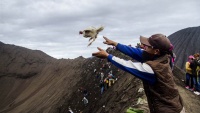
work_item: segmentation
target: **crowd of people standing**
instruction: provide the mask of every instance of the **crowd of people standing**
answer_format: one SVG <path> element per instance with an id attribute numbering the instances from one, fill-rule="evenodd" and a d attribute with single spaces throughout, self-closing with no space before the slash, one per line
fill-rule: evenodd
<path id="1" fill-rule="evenodd" d="M 200 55 L 199 53 L 195 53 L 194 55 L 190 55 L 188 58 L 188 60 L 185 65 L 186 71 L 186 83 L 185 81 L 186 85 L 185 88 L 189 90 L 194 92 L 195 94 L 200 95 L 200 57 L 199 59 Z"/>

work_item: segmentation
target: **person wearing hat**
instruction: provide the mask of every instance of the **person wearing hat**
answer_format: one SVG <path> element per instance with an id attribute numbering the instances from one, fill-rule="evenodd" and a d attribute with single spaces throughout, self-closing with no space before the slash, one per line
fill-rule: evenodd
<path id="1" fill-rule="evenodd" d="M 190 64 L 191 72 L 192 70 L 193 82 L 194 86 L 192 91 L 200 91 L 200 88 L 198 84 L 198 69 L 199 71 L 198 66 L 200 66 L 200 64 L 199 53 L 195 53 L 193 56 L 193 60 L 191 60 Z"/>
<path id="2" fill-rule="evenodd" d="M 140 41 L 142 45 L 143 49 L 139 48 L 136 48 L 124 45 L 111 40 L 105 37 L 103 38 L 105 39 L 104 44 L 115 46 L 117 50 L 131 57 L 137 61 L 138 62 L 134 62 L 130 60 L 126 61 L 128 60 L 121 59 L 117 57 L 107 53 L 106 51 L 98 47 L 99 52 L 92 53 L 92 55 L 97 57 L 100 58 L 107 58 L 107 60 L 119 68 L 137 77 L 142 80 L 145 92 L 147 97 L 149 108 L 151 113 L 185 113 L 185 109 L 184 109 L 182 100 L 177 88 L 176 87 L 173 77 L 173 74 L 170 65 L 170 58 L 171 56 L 169 55 L 171 46 L 169 45 L 171 44 L 169 40 L 165 35 L 161 34 L 155 34 L 148 38 L 141 36 L 140 37 Z"/>
<path id="3" fill-rule="evenodd" d="M 188 89 L 190 89 L 192 92 L 194 90 L 193 86 L 194 84 L 192 70 L 191 65 L 190 65 L 193 60 L 194 60 L 194 56 L 192 55 L 191 54 L 188 58 L 188 60 L 185 65 L 186 75 L 186 84 L 185 88 Z"/>

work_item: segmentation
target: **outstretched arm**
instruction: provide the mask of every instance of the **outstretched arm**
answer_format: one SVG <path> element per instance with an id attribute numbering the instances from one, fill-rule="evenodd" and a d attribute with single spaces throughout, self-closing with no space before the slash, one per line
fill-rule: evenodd
<path id="1" fill-rule="evenodd" d="M 154 72 L 150 66 L 148 64 L 144 63 L 137 62 L 133 62 L 130 60 L 127 61 L 123 59 L 121 59 L 117 57 L 110 55 L 108 57 L 108 61 L 109 61 L 117 67 L 137 77 L 142 80 L 147 82 L 151 84 L 154 84 L 156 82 L 156 78 Z"/>
<path id="2" fill-rule="evenodd" d="M 108 45 L 117 46 L 118 43 L 109 39 L 108 38 L 103 36 L 103 37 L 105 40 L 103 43 Z"/>
<path id="3" fill-rule="evenodd" d="M 144 51 L 139 48 L 136 48 L 124 45 L 111 40 L 106 37 L 102 37 L 106 40 L 102 43 L 109 45 L 116 46 L 117 49 L 121 52 L 127 55 L 140 62 L 142 62 L 142 52 Z"/>
<path id="4" fill-rule="evenodd" d="M 138 61 L 141 62 L 142 62 L 142 52 L 144 51 L 139 48 L 136 48 L 128 46 L 118 43 L 116 47 L 117 49 L 118 50 L 123 53 Z"/>
<path id="5" fill-rule="evenodd" d="M 156 78 L 154 73 L 152 69 L 149 65 L 145 63 L 135 62 L 135 63 L 129 60 L 130 61 L 127 61 L 123 59 L 121 59 L 117 57 L 110 55 L 104 50 L 98 47 L 99 52 L 93 53 L 92 52 L 92 56 L 95 56 L 99 58 L 107 58 L 108 60 L 109 61 L 116 66 L 121 69 L 128 72 L 133 75 L 141 79 L 142 80 L 149 82 L 150 84 L 154 84 L 156 82 Z"/>

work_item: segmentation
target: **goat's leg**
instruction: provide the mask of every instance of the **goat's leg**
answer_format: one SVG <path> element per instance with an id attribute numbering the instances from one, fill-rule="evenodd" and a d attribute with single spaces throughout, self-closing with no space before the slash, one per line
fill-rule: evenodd
<path id="1" fill-rule="evenodd" d="M 93 41 L 89 43 L 88 46 L 89 46 L 95 41 Z"/>
<path id="2" fill-rule="evenodd" d="M 95 38 L 87 45 L 89 46 L 94 42 L 96 38 Z"/>
<path id="3" fill-rule="evenodd" d="M 92 36 L 89 40 L 89 41 L 93 39 Z"/>

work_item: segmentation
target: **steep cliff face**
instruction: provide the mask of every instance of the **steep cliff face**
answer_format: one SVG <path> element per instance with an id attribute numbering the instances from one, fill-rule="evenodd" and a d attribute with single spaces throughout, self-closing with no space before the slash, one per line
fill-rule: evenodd
<path id="1" fill-rule="evenodd" d="M 0 89 L 1 93 L 0 94 L 0 113 L 8 113 L 6 112 L 15 113 L 40 112 L 49 112 L 56 103 L 65 95 L 69 95 L 72 93 L 71 91 L 80 79 L 80 74 L 82 70 L 82 65 L 84 62 L 84 58 L 80 57 L 76 59 L 72 60 L 61 59 L 59 60 L 53 58 L 40 51 L 36 51 L 12 45 L 9 45 L 1 43 L 0 46 L 0 60 L 1 58 L 0 65 Z M 72 80 L 75 79 L 75 81 Z"/>
<path id="2" fill-rule="evenodd" d="M 139 97 L 144 99 L 146 98 L 144 92 L 138 93 L 138 89 L 142 87 L 142 82 L 133 76 L 121 70 L 119 70 L 114 66 L 112 64 L 110 69 L 104 69 L 105 76 L 107 76 L 108 71 L 112 70 L 114 75 L 119 79 L 101 95 L 99 86 L 100 80 L 94 72 L 96 68 L 99 73 L 102 67 L 108 62 L 105 60 L 101 61 L 100 59 L 93 57 L 85 59 L 81 56 L 75 59 L 56 59 L 49 56 L 41 51 L 28 49 L 14 45 L 10 45 L 0 42 L 0 109 L 0 113 L 66 113 L 69 107 L 76 113 L 80 113 L 81 111 L 84 113 L 123 113 L 130 106 L 143 109 L 147 112 L 149 111 L 148 104 L 136 105 L 137 101 Z M 177 66 L 184 67 L 186 56 L 199 51 L 199 37 L 196 32 L 199 32 L 199 27 L 194 28 L 190 28 L 179 31 L 169 36 L 170 39 L 175 47 L 175 52 L 177 56 L 176 63 Z M 176 66 L 173 72 L 181 95 L 183 98 L 187 112 L 192 113 L 199 113 L 200 98 L 189 91 L 184 89 L 184 84 L 183 80 L 185 79 L 184 71 L 177 67 Z M 85 107 L 82 100 L 83 98 L 83 94 L 80 90 L 79 90 L 81 86 L 87 89 L 89 93 L 88 98 L 89 104 Z M 132 59 L 116 50 L 107 50 L 112 54 L 130 61 Z M 194 47 L 189 50 L 188 47 Z M 182 39 L 183 36 L 185 40 Z M 187 45 L 186 47 L 182 45 Z"/>
<path id="3" fill-rule="evenodd" d="M 68 111 L 69 105 L 76 113 L 82 111 L 87 113 L 116 112 L 122 112 L 128 107 L 132 105 L 136 104 L 137 98 L 141 97 L 145 98 L 144 93 L 138 94 L 137 91 L 142 86 L 141 81 L 129 74 L 119 70 L 116 67 L 112 66 L 113 72 L 118 79 L 115 84 L 111 87 L 102 95 L 100 94 L 99 81 L 94 74 L 94 69 L 100 70 L 98 69 L 102 68 L 102 65 L 107 63 L 107 61 L 100 62 L 101 60 L 93 57 L 86 59 L 82 57 L 79 57 L 75 59 L 55 59 L 40 51 L 32 50 L 17 46 L 0 43 L 0 67 L 1 65 L 0 72 L 0 102 L 0 113 L 33 113 L 37 112 L 52 113 L 64 113 Z M 82 101 L 83 95 L 81 92 L 77 92 L 80 87 L 83 87 L 87 89 L 89 93 L 89 103 L 87 107 L 84 106 Z M 124 56 L 116 51 L 116 52 L 112 53 L 127 59 L 131 59 L 126 56 Z M 147 103 L 143 107 L 148 111 Z M 107 106 L 104 108 L 101 106 Z"/>
<path id="4" fill-rule="evenodd" d="M 9 77 L 7 76 L 26 78 L 39 74 L 44 67 L 46 65 L 54 60 L 56 60 L 55 59 L 47 55 L 41 51 L 37 50 L 30 50 L 26 48 L 20 47 L 13 45 L 9 45 L 1 43 L 0 44 L 0 54 L 1 52 L 0 59 L 1 59 L 0 66 L 0 77 L 5 76 Z"/>
<path id="5" fill-rule="evenodd" d="M 196 53 L 200 53 L 200 25 L 199 27 L 195 27 L 187 28 L 183 29 L 172 34 L 168 37 L 173 45 L 174 45 L 174 51 L 177 57 L 176 60 L 175 64 L 182 69 L 185 69 L 185 63 L 187 60 L 189 55 L 192 55 Z"/>
<path id="6" fill-rule="evenodd" d="M 76 113 L 82 112 L 85 113 L 123 113 L 129 107 L 135 105 L 134 107 L 137 108 L 141 108 L 146 111 L 145 113 L 149 111 L 148 106 L 148 104 L 146 103 L 142 105 L 136 105 L 138 98 L 141 98 L 146 99 L 144 92 L 140 93 L 138 93 L 138 89 L 143 87 L 141 81 L 132 75 L 129 74 L 121 70 L 117 70 L 119 69 L 113 65 L 112 64 L 110 68 L 107 67 L 107 61 L 106 59 L 102 61 L 99 59 L 94 57 L 92 58 L 87 60 L 84 67 L 83 66 L 83 70 L 85 70 L 82 74 L 83 77 L 81 79 L 77 84 L 78 87 L 74 88 L 73 95 L 72 93 L 71 97 L 65 100 L 64 101 L 57 109 L 57 112 L 64 113 L 65 113 L 69 110 L 68 109 L 69 105 L 71 109 Z M 100 93 L 100 74 L 96 73 L 95 75 L 94 70 L 95 69 L 99 72 L 103 72 L 107 77 L 109 71 L 112 70 L 113 74 L 117 79 L 113 85 L 107 89 L 107 87 L 103 94 Z M 87 89 L 87 90 L 89 94 L 87 98 L 89 102 L 87 106 L 84 106 L 82 99 L 83 99 L 83 92 L 77 89 L 81 87 Z M 115 50 L 109 50 L 109 53 L 120 57 L 125 59 L 130 60 L 130 58 Z M 105 68 L 102 68 L 104 64 Z M 97 75 L 99 75 L 98 79 Z"/>

